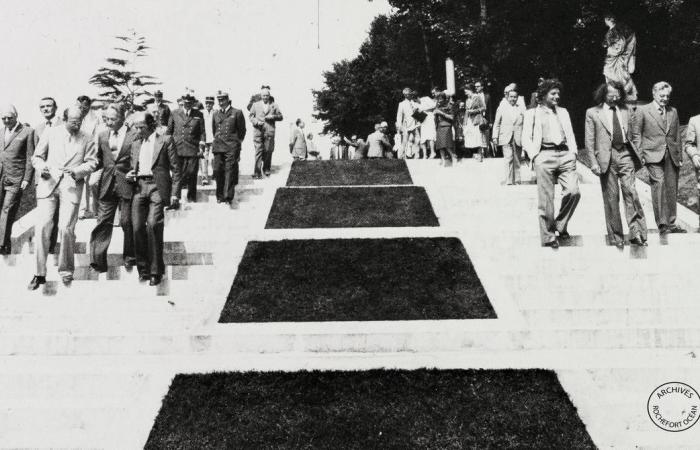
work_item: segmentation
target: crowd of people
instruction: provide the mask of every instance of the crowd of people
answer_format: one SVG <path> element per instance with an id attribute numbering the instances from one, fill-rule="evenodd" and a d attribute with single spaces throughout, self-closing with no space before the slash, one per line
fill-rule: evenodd
<path id="1" fill-rule="evenodd" d="M 214 110 L 214 97 L 206 97 L 204 106 L 189 92 L 178 99 L 178 107 L 172 110 L 163 99 L 163 92 L 157 91 L 149 101 L 139 107 L 116 100 L 96 109 L 88 96 L 81 96 L 61 114 L 53 97 L 42 98 L 38 107 L 44 119 L 34 127 L 19 121 L 17 109 L 11 105 L 1 108 L 0 153 L 0 254 L 11 254 L 12 227 L 24 192 L 33 180 L 36 186 L 35 242 L 36 272 L 27 288 L 34 290 L 46 282 L 46 259 L 59 239 L 58 270 L 65 286 L 72 282 L 75 269 L 75 227 L 79 219 L 96 218 L 89 245 L 91 270 L 101 273 L 107 271 L 107 252 L 115 224 L 120 226 L 124 235 L 122 254 L 126 268 L 137 267 L 140 280 L 155 286 L 161 282 L 165 269 L 163 255 L 164 209 L 179 209 L 183 188 L 187 189 L 187 202 L 197 202 L 197 183 L 208 184 L 210 160 L 218 203 L 235 208 L 235 187 L 238 183 L 241 144 L 246 136 L 246 122 L 242 111 L 233 107 L 228 94 L 220 91 L 216 97 L 219 108 Z M 283 117 L 267 86 L 263 86 L 259 94 L 254 95 L 248 107 L 255 149 L 254 179 L 270 176 L 276 125 Z"/>

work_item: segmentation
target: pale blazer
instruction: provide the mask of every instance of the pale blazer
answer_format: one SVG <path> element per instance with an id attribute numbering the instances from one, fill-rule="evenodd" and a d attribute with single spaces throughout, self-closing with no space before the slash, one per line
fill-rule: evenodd
<path id="1" fill-rule="evenodd" d="M 541 116 L 547 113 L 543 111 L 544 106 L 538 106 L 538 107 L 527 111 L 524 117 L 522 140 L 523 148 L 531 158 L 534 161 L 536 155 L 540 152 L 542 143 L 542 135 Z M 556 106 L 556 113 L 561 123 L 564 134 L 569 151 L 577 155 L 577 146 L 568 111 L 564 108 Z"/>
<path id="2" fill-rule="evenodd" d="M 681 165 L 682 159 L 680 128 L 679 118 L 675 108 L 666 106 L 667 125 L 664 127 L 661 115 L 655 102 L 650 103 L 637 108 L 632 134 L 635 145 L 648 163 L 658 163 L 662 161 L 667 150 L 673 162 L 677 167 Z"/>
<path id="3" fill-rule="evenodd" d="M 605 108 L 605 103 L 588 109 L 586 113 L 585 126 L 585 147 L 591 161 L 596 160 L 601 169 L 602 173 L 607 173 L 612 155 L 612 131 L 611 126 L 607 119 Z M 632 138 L 633 113 L 627 107 L 618 107 L 619 112 L 618 116 L 622 130 L 633 152 L 633 158 L 636 169 L 640 168 L 641 155 Z"/>
<path id="4" fill-rule="evenodd" d="M 519 147 L 522 145 L 522 134 L 524 115 L 524 111 L 518 106 L 513 107 L 508 103 L 499 105 L 495 117 L 493 131 L 493 135 L 497 145 L 508 145 L 512 142 Z"/>
<path id="5" fill-rule="evenodd" d="M 275 102 L 271 102 L 269 105 L 269 110 L 266 116 L 264 109 L 264 102 L 261 100 L 252 104 L 249 113 L 249 117 L 254 128 L 254 134 L 263 134 L 267 136 L 275 136 L 276 122 L 283 120 L 283 116 Z"/>
<path id="6" fill-rule="evenodd" d="M 36 198 L 40 199 L 49 197 L 57 188 L 61 190 L 61 196 L 66 198 L 74 204 L 79 204 L 85 177 L 94 171 L 98 164 L 94 139 L 81 131 L 71 137 L 71 142 L 67 142 L 70 135 L 65 126 L 49 128 L 44 132 L 36 146 L 32 162 L 36 172 L 35 176 L 36 184 Z M 50 176 L 46 179 L 41 176 L 44 167 L 49 167 Z M 63 168 L 73 169 L 76 179 L 61 170 Z"/>
<path id="7" fill-rule="evenodd" d="M 688 125 L 685 136 L 684 143 L 684 147 L 686 152 L 688 156 L 692 159 L 693 156 L 700 156 L 700 152 L 698 149 L 700 134 L 700 115 L 696 115 L 690 119 Z"/>

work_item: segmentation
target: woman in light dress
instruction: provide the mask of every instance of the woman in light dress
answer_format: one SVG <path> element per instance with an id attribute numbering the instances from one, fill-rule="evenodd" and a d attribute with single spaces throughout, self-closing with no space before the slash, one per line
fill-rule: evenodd
<path id="1" fill-rule="evenodd" d="M 485 134 L 480 128 L 484 120 L 484 114 L 486 110 L 485 104 L 479 95 L 477 95 L 473 84 L 469 83 L 464 87 L 464 92 L 466 96 L 465 105 L 465 110 L 463 126 L 464 146 L 480 162 L 482 161 L 487 147 L 487 142 Z"/>

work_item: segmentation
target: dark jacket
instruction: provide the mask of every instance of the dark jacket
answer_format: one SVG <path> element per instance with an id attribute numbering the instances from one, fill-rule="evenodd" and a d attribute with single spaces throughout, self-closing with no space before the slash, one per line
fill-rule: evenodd
<path id="1" fill-rule="evenodd" d="M 177 192 L 181 177 L 179 159 L 176 153 L 173 139 L 168 135 L 164 135 L 156 133 L 151 169 L 164 206 L 169 206 L 172 192 Z M 132 142 L 131 147 L 131 167 L 136 170 L 137 167 L 142 140 L 139 139 Z"/>
<path id="2" fill-rule="evenodd" d="M 220 110 L 214 112 L 212 123 L 214 138 L 211 150 L 215 153 L 233 153 L 236 158 L 240 155 L 241 147 L 241 143 L 244 139 L 246 135 L 246 126 L 244 117 L 242 111 L 231 107 L 225 112 Z"/>
<path id="3" fill-rule="evenodd" d="M 30 127 L 20 123 L 17 128 L 9 137 L 7 141 L 5 139 L 5 127 L 0 128 L 0 177 L 5 187 L 15 188 L 19 189 L 22 181 L 31 182 L 34 170 L 31 161 L 35 146 L 34 130 Z"/>
<path id="4" fill-rule="evenodd" d="M 190 109 L 190 116 L 186 115 L 184 109 L 177 109 L 172 112 L 168 126 L 167 134 L 171 135 L 174 141 L 177 155 L 181 157 L 197 157 L 198 155 L 200 142 L 205 142 L 206 138 L 204 121 L 202 113 L 194 109 Z"/>
<path id="5" fill-rule="evenodd" d="M 133 198 L 134 185 L 126 180 L 125 175 L 131 170 L 131 144 L 137 137 L 137 133 L 129 130 L 127 131 L 122 145 L 117 155 L 116 160 L 109 145 L 110 130 L 99 133 L 98 138 L 98 146 L 96 155 L 98 162 L 97 170 L 103 169 L 103 172 L 100 184 L 100 191 L 99 198 L 102 199 L 114 190 L 120 198 L 127 199 Z"/>

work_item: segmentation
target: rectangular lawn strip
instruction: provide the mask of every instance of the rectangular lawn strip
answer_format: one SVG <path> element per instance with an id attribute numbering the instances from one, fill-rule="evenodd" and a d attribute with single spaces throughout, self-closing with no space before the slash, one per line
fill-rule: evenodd
<path id="1" fill-rule="evenodd" d="M 258 322 L 361 321 L 400 320 L 482 319 L 496 318 L 496 314 L 467 254 L 460 240 L 456 238 L 402 238 L 398 239 L 335 239 L 313 240 L 253 241 L 248 243 L 219 322 L 224 323 Z"/>
<path id="2" fill-rule="evenodd" d="M 219 373 L 200 375 L 177 375 L 172 382 L 146 443 L 145 449 L 254 448 L 297 449 L 397 449 L 532 448 L 595 449 L 594 444 L 553 370 L 423 370 L 390 370 L 313 372 Z"/>
<path id="3" fill-rule="evenodd" d="M 405 227 L 440 226 L 424 187 L 409 187 L 363 187 L 341 188 L 334 187 L 320 188 L 278 188 L 266 225 L 266 229 L 305 228 L 391 227 Z"/>
<path id="4" fill-rule="evenodd" d="M 396 159 L 381 159 L 377 160 L 346 160 L 294 161 L 287 182 L 287 186 L 335 186 L 358 185 L 409 185 L 413 183 L 405 161 Z"/>

